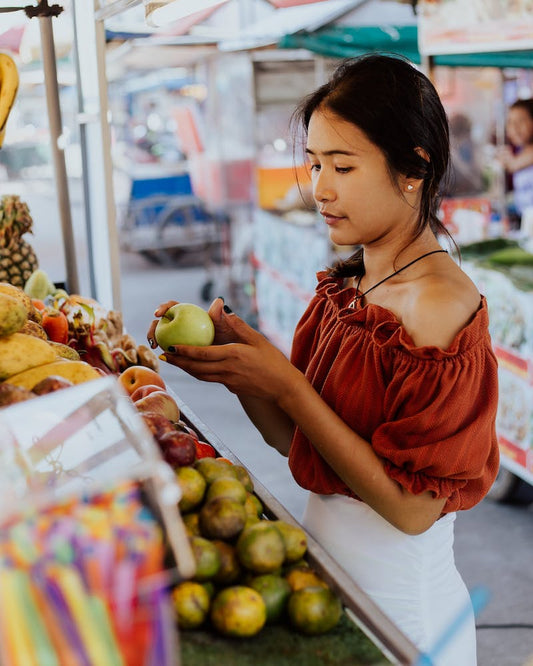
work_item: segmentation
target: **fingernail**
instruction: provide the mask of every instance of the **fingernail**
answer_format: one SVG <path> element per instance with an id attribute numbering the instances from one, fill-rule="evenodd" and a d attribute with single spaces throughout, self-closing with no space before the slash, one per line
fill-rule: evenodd
<path id="1" fill-rule="evenodd" d="M 224 301 L 224 300 L 223 296 L 218 296 L 217 298 L 222 300 L 223 303 Z"/>
<path id="2" fill-rule="evenodd" d="M 166 349 L 171 353 L 175 353 L 175 348 L 174 346 L 170 346 Z"/>
<path id="3" fill-rule="evenodd" d="M 223 307 L 224 312 L 230 314 L 234 312 L 225 304 Z"/>
<path id="4" fill-rule="evenodd" d="M 168 361 L 167 360 L 165 355 L 163 354 L 162 354 L 158 356 L 159 360 L 163 361 L 164 362 Z"/>

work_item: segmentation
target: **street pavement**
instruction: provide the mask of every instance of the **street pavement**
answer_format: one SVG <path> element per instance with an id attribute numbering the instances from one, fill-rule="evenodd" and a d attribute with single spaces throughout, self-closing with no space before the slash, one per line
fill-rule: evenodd
<path id="1" fill-rule="evenodd" d="M 478 615 L 478 666 L 533 666 L 533 507 L 507 506 L 487 499 L 468 512 L 459 513 L 456 522 L 456 562 L 470 591 L 488 593 L 488 602 Z M 301 518 L 307 495 L 292 479 L 285 459 L 267 446 L 248 420 L 236 398 L 223 387 L 196 381 L 181 371 L 162 364 L 161 373 L 169 385 L 190 409 L 242 462 L 297 520 Z M 203 267 L 175 268 L 155 266 L 137 255 L 123 254 L 121 267 L 122 285 L 122 308 L 127 328 L 138 342 L 143 342 L 156 305 L 169 299 L 191 302 L 206 306 L 201 297 L 201 289 L 207 278 L 215 280 L 214 296 L 226 296 L 229 290 L 224 270 L 208 274 Z"/>

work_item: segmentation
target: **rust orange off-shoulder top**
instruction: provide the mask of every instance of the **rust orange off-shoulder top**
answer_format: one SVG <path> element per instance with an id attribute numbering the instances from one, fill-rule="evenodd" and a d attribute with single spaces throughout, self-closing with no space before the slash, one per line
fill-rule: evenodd
<path id="1" fill-rule="evenodd" d="M 429 346 L 416 347 L 406 331 L 390 311 L 374 304 L 349 306 L 355 295 L 353 287 L 343 288 L 343 280 L 319 272 L 317 291 L 295 330 L 291 360 L 306 376 L 321 396 L 352 429 L 369 442 L 382 459 L 388 475 L 415 495 L 429 489 L 436 497 L 447 498 L 443 513 L 470 508 L 485 496 L 497 473 L 499 458 L 495 421 L 498 397 L 497 366 L 488 330 L 488 312 L 484 296 L 476 314 L 447 350 Z M 296 428 L 289 454 L 290 470 L 300 486 L 320 494 L 338 493 L 356 497 L 318 453 L 300 430 Z"/>

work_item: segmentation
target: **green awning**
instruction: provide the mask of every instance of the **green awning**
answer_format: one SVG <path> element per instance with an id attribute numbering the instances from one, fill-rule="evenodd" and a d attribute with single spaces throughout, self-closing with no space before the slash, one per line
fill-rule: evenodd
<path id="1" fill-rule="evenodd" d="M 382 27 L 366 26 L 357 27 L 339 26 L 330 26 L 311 32 L 304 31 L 284 36 L 277 45 L 280 49 L 305 49 L 326 57 L 339 58 L 348 58 L 371 52 L 396 53 L 402 55 L 417 64 L 421 64 L 421 56 L 418 47 L 418 30 L 416 25 L 410 26 L 386 26 Z M 437 55 L 433 57 L 434 65 L 457 67 L 500 67 L 533 68 L 533 51 L 514 51 Z"/>

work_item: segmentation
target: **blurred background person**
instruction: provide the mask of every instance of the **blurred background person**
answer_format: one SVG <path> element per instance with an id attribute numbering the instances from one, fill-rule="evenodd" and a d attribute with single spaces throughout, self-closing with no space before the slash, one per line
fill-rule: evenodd
<path id="1" fill-rule="evenodd" d="M 472 126 L 470 118 L 462 113 L 456 113 L 449 119 L 450 137 L 451 177 L 447 194 L 451 196 L 469 196 L 481 193 L 484 187 L 477 146 L 472 137 Z"/>
<path id="2" fill-rule="evenodd" d="M 522 216 L 526 208 L 533 207 L 533 98 L 516 100 L 509 108 L 506 123 L 506 133 L 509 144 L 503 147 L 499 154 L 501 164 L 511 179 L 512 189 L 512 199 L 509 211 L 510 224 L 511 228 L 519 228 Z"/>

